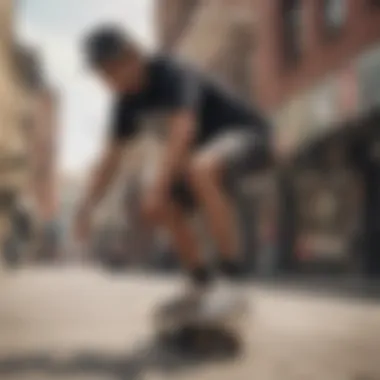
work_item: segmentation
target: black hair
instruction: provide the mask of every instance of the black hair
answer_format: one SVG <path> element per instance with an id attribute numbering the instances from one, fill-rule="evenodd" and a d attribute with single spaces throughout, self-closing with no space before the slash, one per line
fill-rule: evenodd
<path id="1" fill-rule="evenodd" d="M 124 54 L 133 51 L 135 47 L 129 36 L 122 29 L 112 25 L 105 25 L 96 28 L 85 37 L 83 45 L 85 58 L 88 64 L 93 67 L 99 67 L 106 62 L 120 57 Z"/>

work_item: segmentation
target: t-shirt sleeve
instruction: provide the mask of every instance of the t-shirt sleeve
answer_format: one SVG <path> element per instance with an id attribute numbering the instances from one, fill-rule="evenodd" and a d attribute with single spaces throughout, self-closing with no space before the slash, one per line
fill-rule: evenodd
<path id="1" fill-rule="evenodd" d="M 111 117 L 110 140 L 113 142 L 119 142 L 127 140 L 131 138 L 135 135 L 137 129 L 136 116 L 136 112 L 127 99 L 122 98 L 116 101 L 111 112 Z"/>
<path id="2" fill-rule="evenodd" d="M 198 105 L 201 93 L 200 88 L 200 84 L 196 74 L 192 69 L 181 65 L 175 62 L 167 62 L 162 69 L 163 78 L 165 82 L 165 86 L 164 87 L 165 91 L 164 95 L 166 108 L 172 111 L 183 110 L 194 110 Z"/>

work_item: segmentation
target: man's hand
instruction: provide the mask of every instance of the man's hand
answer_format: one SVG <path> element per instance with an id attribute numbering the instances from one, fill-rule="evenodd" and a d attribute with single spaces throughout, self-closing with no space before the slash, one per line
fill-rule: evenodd
<path id="1" fill-rule="evenodd" d="M 114 143 L 107 146 L 95 170 L 90 182 L 89 188 L 84 198 L 85 200 L 79 208 L 74 221 L 74 236 L 77 242 L 85 242 L 89 237 L 91 230 L 91 225 L 92 213 L 100 201 L 103 197 L 119 166 L 123 155 L 123 150 L 124 144 L 120 143 Z"/>

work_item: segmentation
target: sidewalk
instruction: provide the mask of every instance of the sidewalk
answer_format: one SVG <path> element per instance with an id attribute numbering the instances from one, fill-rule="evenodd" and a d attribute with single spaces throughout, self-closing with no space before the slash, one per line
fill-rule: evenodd
<path id="1" fill-rule="evenodd" d="M 299 275 L 275 276 L 268 278 L 264 278 L 257 280 L 257 282 L 270 288 L 278 288 L 291 290 L 297 292 L 308 292 L 315 295 L 319 294 L 325 296 L 331 296 L 352 299 L 358 299 L 375 302 L 380 301 L 380 280 L 371 280 L 359 277 L 353 277 L 338 275 L 306 275 L 297 274 Z"/>
<path id="2" fill-rule="evenodd" d="M 11 274 L 0 291 L 0 380 L 76 380 L 83 379 L 122 380 L 193 379 L 197 377 L 202 380 L 253 380 L 304 380 L 310 379 L 337 380 L 380 379 L 380 364 L 378 358 L 380 350 L 380 305 L 314 295 L 307 292 L 295 292 L 289 287 L 269 287 L 256 284 L 246 286 L 252 310 L 247 328 L 243 331 L 246 348 L 244 354 L 239 359 L 226 358 L 222 360 L 188 359 L 163 351 L 155 342 L 151 318 L 155 307 L 166 300 L 180 285 L 179 278 L 160 277 L 134 274 L 111 276 L 97 270 L 59 269 L 25 270 Z"/>

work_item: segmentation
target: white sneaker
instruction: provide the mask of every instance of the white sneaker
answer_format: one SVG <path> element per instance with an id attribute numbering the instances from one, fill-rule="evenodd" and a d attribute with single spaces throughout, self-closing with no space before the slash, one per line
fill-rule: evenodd
<path id="1" fill-rule="evenodd" d="M 233 314 L 237 312 L 243 307 L 245 303 L 245 299 L 243 293 L 240 292 L 239 289 L 232 286 L 228 282 L 224 282 L 220 281 L 217 285 L 213 287 L 210 291 L 204 294 L 200 301 L 200 307 L 199 312 L 203 315 L 208 319 L 223 318 L 228 315 Z"/>

